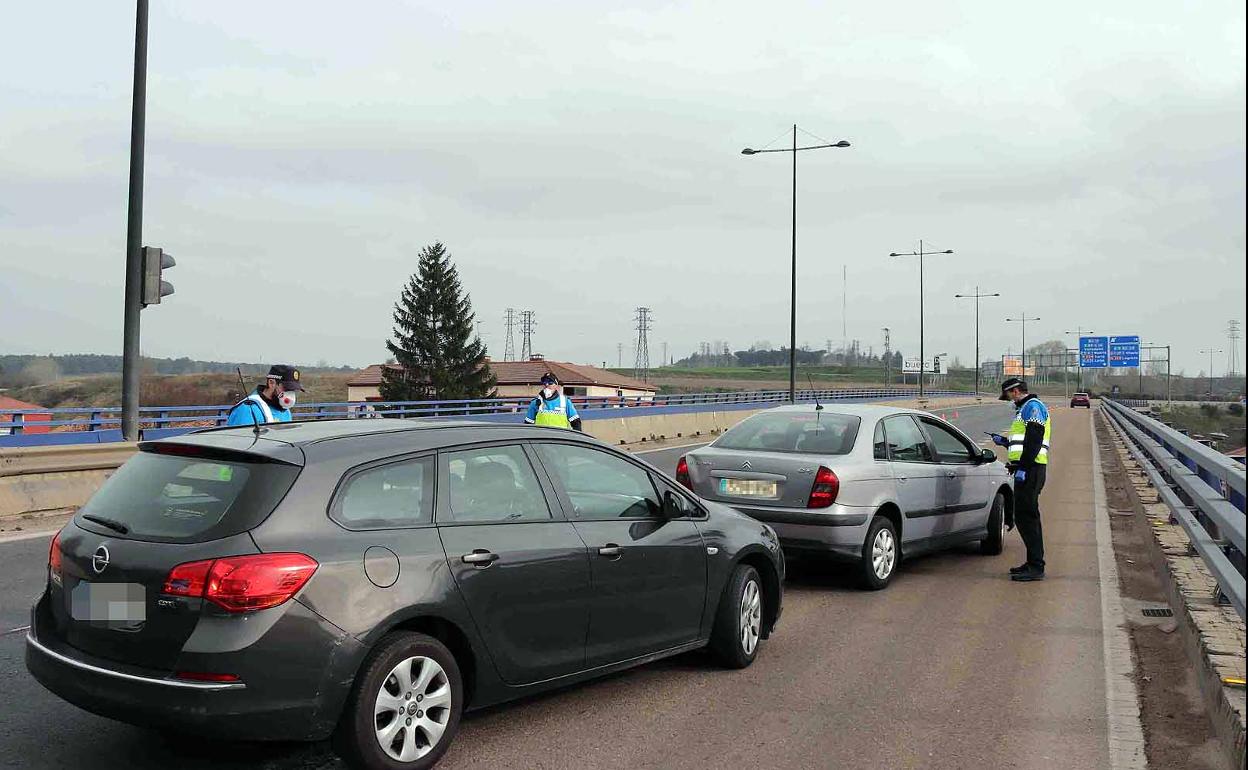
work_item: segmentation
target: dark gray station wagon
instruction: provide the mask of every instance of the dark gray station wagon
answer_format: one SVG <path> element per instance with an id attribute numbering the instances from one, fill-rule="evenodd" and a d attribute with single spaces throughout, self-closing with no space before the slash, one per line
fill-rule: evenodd
<path id="1" fill-rule="evenodd" d="M 479 708 L 705 646 L 728 667 L 749 666 L 780 615 L 784 564 L 773 529 L 720 505 L 697 500 L 652 466 L 574 432 L 532 427 L 388 420 L 311 422 L 213 430 L 144 445 L 67 524 L 51 545 L 47 589 L 32 610 L 26 666 L 48 689 L 86 710 L 128 722 L 260 740 L 318 739 L 331 735 L 353 765 L 373 768 L 426 768 L 436 763 L 451 741 L 464 708 Z"/>

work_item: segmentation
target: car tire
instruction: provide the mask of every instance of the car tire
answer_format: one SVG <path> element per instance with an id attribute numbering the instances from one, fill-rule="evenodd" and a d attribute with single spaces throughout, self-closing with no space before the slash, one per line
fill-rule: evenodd
<path id="1" fill-rule="evenodd" d="M 1005 526 L 1005 497 L 1001 492 L 997 492 L 993 500 L 987 523 L 987 536 L 980 541 L 981 551 L 984 555 L 998 555 L 1002 553 L 1004 548 Z"/>
<path id="2" fill-rule="evenodd" d="M 765 595 L 760 576 L 753 566 L 738 563 L 730 576 L 717 609 L 709 647 L 714 658 L 725 667 L 738 669 L 747 667 L 755 660 L 760 645 L 765 606 Z"/>
<path id="3" fill-rule="evenodd" d="M 872 521 L 864 542 L 860 567 L 860 582 L 867 590 L 882 590 L 890 584 L 896 571 L 900 557 L 900 549 L 894 524 L 886 516 L 876 516 Z"/>
<path id="4" fill-rule="evenodd" d="M 336 747 L 350 766 L 364 770 L 426 770 L 437 764 L 453 740 L 458 728 L 463 709 L 463 688 L 461 672 L 453 655 L 440 641 L 424 634 L 409 632 L 396 632 L 384 637 L 367 657 L 358 674 L 340 720 L 335 740 Z M 384 706 L 392 704 L 395 710 L 386 713 Z M 389 745 L 382 746 L 386 737 L 390 738 Z"/>

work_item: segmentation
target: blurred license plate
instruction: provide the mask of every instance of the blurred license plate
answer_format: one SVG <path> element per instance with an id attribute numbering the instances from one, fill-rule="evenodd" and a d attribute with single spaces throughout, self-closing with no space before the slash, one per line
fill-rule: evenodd
<path id="1" fill-rule="evenodd" d="M 73 619 L 105 627 L 127 628 L 145 622 L 146 600 L 146 590 L 142 584 L 126 583 L 93 583 L 82 580 L 71 591 L 70 611 Z"/>
<path id="2" fill-rule="evenodd" d="M 762 480 L 732 479 L 725 478 L 720 480 L 720 494 L 734 496 L 772 498 L 777 497 L 777 485 L 775 481 Z"/>

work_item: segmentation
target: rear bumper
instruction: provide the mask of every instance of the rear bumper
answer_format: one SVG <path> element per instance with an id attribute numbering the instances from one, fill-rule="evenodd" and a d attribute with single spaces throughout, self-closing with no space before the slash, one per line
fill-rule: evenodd
<path id="1" fill-rule="evenodd" d="M 783 549 L 790 554 L 810 553 L 860 559 L 871 516 L 871 512 L 863 508 L 835 505 L 821 510 L 778 508 L 756 508 L 736 507 L 739 512 L 769 524 L 776 532 Z"/>
<path id="2" fill-rule="evenodd" d="M 173 679 L 170 672 L 145 669 L 91 656 L 64 643 L 47 631 L 47 616 L 39 610 L 43 599 L 32 609 L 32 621 L 26 642 L 25 661 L 28 670 L 45 688 L 70 703 L 98 715 L 141 726 L 177 730 L 239 740 L 315 740 L 328 736 L 335 726 L 364 650 L 357 642 L 294 601 L 287 610 L 287 615 L 253 646 L 233 652 L 185 654 L 184 670 L 238 673 L 242 682 L 226 683 L 191 682 Z M 298 625 L 300 643 L 283 638 L 282 625 Z"/>

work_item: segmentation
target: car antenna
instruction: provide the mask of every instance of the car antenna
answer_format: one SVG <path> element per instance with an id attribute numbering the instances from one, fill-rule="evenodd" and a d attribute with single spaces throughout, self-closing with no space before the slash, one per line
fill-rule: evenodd
<path id="1" fill-rule="evenodd" d="M 260 436 L 260 428 L 255 414 L 255 410 L 248 404 L 248 410 L 253 419 L 253 426 L 254 436 L 257 441 Z M 236 370 L 240 384 L 240 393 L 246 394 L 247 390 L 244 379 L 241 372 L 241 367 L 236 367 Z M 249 397 L 245 395 L 242 397 L 244 401 Z"/>
<path id="2" fill-rule="evenodd" d="M 813 379 L 809 371 L 806 372 L 816 407 L 816 412 L 822 412 L 823 407 L 818 398 L 818 396 L 813 383 Z"/>

